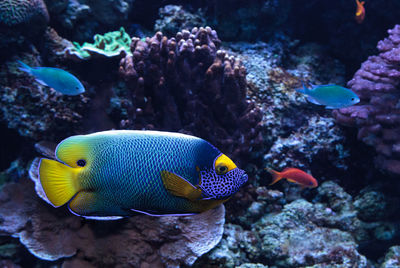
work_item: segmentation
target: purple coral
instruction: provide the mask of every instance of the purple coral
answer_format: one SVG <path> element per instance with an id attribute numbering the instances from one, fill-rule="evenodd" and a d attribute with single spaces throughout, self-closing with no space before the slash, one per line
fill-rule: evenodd
<path id="1" fill-rule="evenodd" d="M 208 27 L 195 28 L 190 32 L 186 30 L 177 33 L 175 38 L 169 39 L 160 32 L 156 33 L 152 38 L 147 38 L 143 41 L 138 38 L 132 38 L 131 49 L 132 55 L 126 56 L 120 63 L 120 72 L 128 84 L 130 91 L 125 93 L 124 105 L 128 107 L 126 117 L 117 116 L 122 128 L 153 128 L 190 133 L 202 137 L 226 152 L 233 154 L 236 159 L 246 159 L 253 147 L 261 144 L 259 125 L 262 116 L 260 111 L 253 103 L 246 100 L 246 70 L 240 61 L 219 49 L 221 43 L 215 31 Z"/>
<path id="2" fill-rule="evenodd" d="M 400 174 L 400 55 L 400 25 L 396 25 L 395 28 L 388 31 L 389 37 L 379 42 L 377 47 L 380 52 L 377 56 L 371 56 L 362 64 L 361 68 L 357 71 L 352 80 L 348 81 L 348 86 L 360 96 L 361 100 L 359 105 L 354 106 L 333 111 L 338 122 L 347 125 L 359 127 L 358 138 L 368 144 L 374 146 L 378 154 L 377 163 L 381 168 L 395 174 Z"/>

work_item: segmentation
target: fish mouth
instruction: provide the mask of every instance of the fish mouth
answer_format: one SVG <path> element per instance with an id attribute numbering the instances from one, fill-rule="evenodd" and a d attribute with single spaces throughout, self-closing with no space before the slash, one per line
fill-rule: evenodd
<path id="1" fill-rule="evenodd" d="M 242 183 L 242 185 L 247 182 L 248 178 L 248 176 L 242 169 L 243 173 L 243 174 L 240 179 Z"/>

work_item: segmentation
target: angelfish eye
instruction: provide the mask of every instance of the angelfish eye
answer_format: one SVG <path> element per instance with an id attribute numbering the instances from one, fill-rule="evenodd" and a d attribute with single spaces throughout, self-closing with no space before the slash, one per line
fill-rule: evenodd
<path id="1" fill-rule="evenodd" d="M 218 175 L 222 175 L 224 174 L 228 171 L 228 167 L 224 165 L 220 165 L 216 167 L 216 172 Z"/>
<path id="2" fill-rule="evenodd" d="M 352 98 L 351 97 L 351 101 L 354 101 L 356 99 Z"/>
<path id="3" fill-rule="evenodd" d="M 86 165 L 86 161 L 83 159 L 81 159 L 77 161 L 77 165 L 80 167 L 84 167 Z"/>

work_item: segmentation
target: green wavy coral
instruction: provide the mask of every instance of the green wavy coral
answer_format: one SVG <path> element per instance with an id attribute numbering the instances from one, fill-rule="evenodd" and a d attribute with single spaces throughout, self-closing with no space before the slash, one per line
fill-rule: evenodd
<path id="1" fill-rule="evenodd" d="M 36 18 L 48 22 L 49 16 L 45 3 L 41 0 L 0 0 L 0 24 L 4 24 L 8 26 L 12 26 L 31 21 L 31 19 Z"/>
<path id="2" fill-rule="evenodd" d="M 88 43 L 86 42 L 82 45 L 76 42 L 73 42 L 74 46 L 66 50 L 67 57 L 72 58 L 78 60 L 87 60 L 93 57 L 113 57 L 122 58 L 129 54 L 131 54 L 130 49 L 131 37 L 126 33 L 124 28 L 122 26 L 119 31 L 108 32 L 103 35 L 96 34 L 94 37 L 94 43 Z"/>

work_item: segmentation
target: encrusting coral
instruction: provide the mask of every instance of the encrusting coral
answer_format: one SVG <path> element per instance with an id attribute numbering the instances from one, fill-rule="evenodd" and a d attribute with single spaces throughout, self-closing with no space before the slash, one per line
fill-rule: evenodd
<path id="1" fill-rule="evenodd" d="M 15 236 L 32 254 L 41 259 L 53 261 L 63 258 L 65 267 L 82 267 L 88 261 L 95 266 L 118 267 L 134 266 L 159 267 L 164 265 L 174 267 L 181 265 L 192 265 L 197 258 L 214 247 L 222 239 L 225 211 L 223 205 L 201 214 L 185 217 L 153 217 L 141 215 L 118 221 L 98 222 L 89 221 L 71 214 L 64 210 L 56 210 L 39 198 L 35 192 L 35 186 L 27 179 L 23 178 L 17 183 L 11 183 L 4 185 L 0 194 L 0 230 L 2 234 Z M 38 185 L 37 169 L 33 168 L 30 172 L 31 179 Z"/>
<path id="2" fill-rule="evenodd" d="M 389 30 L 389 37 L 379 42 L 377 47 L 380 53 L 376 56 L 371 56 L 361 66 L 352 79 L 348 82 L 348 86 L 359 96 L 361 100 L 360 104 L 334 111 L 334 115 L 339 123 L 358 127 L 358 138 L 368 144 L 374 147 L 378 154 L 377 161 L 377 166 L 394 174 L 400 175 L 400 65 L 400 25 L 396 25 L 393 29 Z"/>
<path id="3" fill-rule="evenodd" d="M 127 56 L 120 61 L 120 74 L 126 79 L 130 92 L 121 92 L 127 116 L 120 114 L 113 114 L 120 122 L 120 127 L 139 129 L 143 128 L 176 131 L 191 133 L 207 140 L 225 152 L 232 152 L 233 158 L 239 159 L 245 155 L 249 155 L 253 148 L 261 144 L 262 139 L 259 130 L 259 123 L 262 117 L 260 111 L 253 102 L 246 100 L 247 83 L 246 78 L 246 71 L 241 62 L 224 51 L 218 50 L 221 42 L 218 38 L 216 32 L 209 27 L 194 28 L 191 32 L 185 30 L 177 33 L 175 37 L 169 39 L 159 31 L 151 38 L 147 38 L 143 41 L 138 38 L 132 38 L 131 49 L 132 55 Z"/>
<path id="4" fill-rule="evenodd" d="M 77 60 L 85 60 L 89 59 L 93 57 L 114 57 L 121 58 L 131 54 L 130 49 L 131 38 L 125 31 L 125 30 L 122 26 L 119 31 L 108 32 L 103 35 L 96 34 L 93 38 L 95 43 L 89 43 L 85 42 L 83 45 L 79 45 L 79 43 L 75 42 L 73 47 L 69 47 L 65 52 L 67 58 L 71 58 Z"/>

